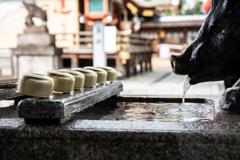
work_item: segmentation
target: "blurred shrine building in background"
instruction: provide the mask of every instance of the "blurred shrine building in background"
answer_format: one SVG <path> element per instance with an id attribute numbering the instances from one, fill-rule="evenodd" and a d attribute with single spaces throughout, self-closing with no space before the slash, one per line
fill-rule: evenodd
<path id="1" fill-rule="evenodd" d="M 55 35 L 55 45 L 59 48 L 63 48 L 62 61 L 62 68 L 68 68 L 100 65 L 104 64 L 118 69 L 118 77 L 126 77 L 146 71 L 151 70 L 153 66 L 152 61 L 153 57 L 168 59 L 172 53 L 180 53 L 195 37 L 206 15 L 186 16 L 179 16 L 178 13 L 182 5 L 181 0 L 35 0 L 36 5 L 47 11 L 47 26 L 50 34 Z M 27 15 L 28 14 L 21 0 L 14 0 L 10 1 L 4 0 L 0 0 L 0 6 L 1 10 L 0 17 L 0 66 L 3 76 L 8 77 L 12 76 L 14 63 L 11 59 L 11 48 L 17 48 L 17 36 L 23 33 L 25 26 L 24 22 Z M 42 25 L 42 21 L 37 18 L 33 18 L 35 25 Z M 33 3 L 33 0 L 25 0 L 26 3 Z"/>

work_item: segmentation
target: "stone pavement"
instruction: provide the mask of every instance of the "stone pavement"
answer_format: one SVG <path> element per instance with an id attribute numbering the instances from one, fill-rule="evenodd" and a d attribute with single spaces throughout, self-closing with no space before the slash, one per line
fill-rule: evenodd
<path id="1" fill-rule="evenodd" d="M 151 72 L 145 72 L 145 73 L 130 77 L 131 78 L 126 78 L 122 81 L 123 83 L 123 92 L 121 92 L 121 95 L 124 96 L 149 95 L 153 96 L 162 95 L 174 95 L 182 96 L 183 92 L 183 85 L 186 79 L 186 76 L 175 75 L 171 70 L 172 69 L 156 69 Z M 224 86 L 222 81 L 219 81 L 215 82 L 206 82 L 191 86 L 189 90 L 187 91 L 186 96 L 195 95 L 220 95 L 222 94 L 224 90 Z"/>

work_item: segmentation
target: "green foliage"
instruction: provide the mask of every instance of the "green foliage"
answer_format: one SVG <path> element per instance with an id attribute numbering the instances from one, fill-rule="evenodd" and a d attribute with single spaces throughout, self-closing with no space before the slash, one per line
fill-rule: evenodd
<path id="1" fill-rule="evenodd" d="M 170 11 L 165 11 L 165 15 L 172 15 L 172 12 Z"/>
<path id="2" fill-rule="evenodd" d="M 182 0 L 182 6 L 180 10 L 179 15 L 196 15 L 203 14 L 202 7 L 203 2 L 199 0 L 196 1 L 196 3 L 193 8 L 184 9 L 186 5 L 186 0 Z"/>

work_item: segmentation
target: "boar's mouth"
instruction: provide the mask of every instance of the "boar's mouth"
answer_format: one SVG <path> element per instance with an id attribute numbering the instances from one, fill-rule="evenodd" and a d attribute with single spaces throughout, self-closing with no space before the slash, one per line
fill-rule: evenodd
<path id="1" fill-rule="evenodd" d="M 170 59 L 172 68 L 172 70 L 175 74 L 182 75 L 188 75 L 188 76 L 190 79 L 190 84 L 195 84 L 200 82 L 199 80 L 203 78 L 204 75 L 203 74 L 201 71 L 201 67 L 196 63 L 192 63 L 191 61 L 188 61 L 181 57 L 181 54 L 180 56 L 176 55 L 172 55 Z"/>
<path id="2" fill-rule="evenodd" d="M 216 66 L 210 67 L 204 66 L 206 67 L 202 67 L 198 72 L 191 73 L 189 74 L 188 75 L 190 79 L 189 83 L 193 85 L 195 84 L 203 82 L 212 81 L 216 81 L 223 80 L 228 77 L 230 77 L 225 73 L 221 73 L 222 71 L 220 66 Z"/>
<path id="3" fill-rule="evenodd" d="M 175 74 L 184 75 L 188 75 L 188 76 L 190 79 L 190 84 L 192 85 L 203 82 L 210 81 L 222 80 L 223 79 L 223 75 L 220 75 L 219 72 L 221 69 L 218 64 L 213 65 L 213 63 L 210 68 L 209 65 L 205 65 L 201 64 L 201 61 L 195 62 L 187 60 L 186 60 L 180 56 L 176 55 L 172 55 L 170 60 L 171 62 L 172 70 Z"/>
<path id="4" fill-rule="evenodd" d="M 209 76 L 205 73 L 201 71 L 197 72 L 188 74 L 188 76 L 190 79 L 189 83 L 192 85 L 202 82 L 209 81 Z"/>
<path id="5" fill-rule="evenodd" d="M 181 74 L 184 75 L 188 75 L 189 79 L 190 78 L 189 82 L 192 86 L 193 85 L 204 82 L 211 81 L 216 81 L 223 80 L 227 77 L 225 73 L 221 73 L 222 71 L 220 66 L 216 65 L 214 67 L 214 65 L 210 67 L 201 65 L 200 67 L 196 67 L 188 66 L 188 68 L 192 68 L 188 70 L 188 72 L 185 71 L 186 74 Z M 180 74 L 184 72 L 182 72 L 180 73 L 175 71 L 176 74 Z M 177 71 L 179 71 L 178 69 Z"/>

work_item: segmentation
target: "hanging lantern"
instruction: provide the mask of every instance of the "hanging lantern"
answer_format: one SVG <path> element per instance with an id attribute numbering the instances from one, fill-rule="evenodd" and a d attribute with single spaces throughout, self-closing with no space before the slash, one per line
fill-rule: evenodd
<path id="1" fill-rule="evenodd" d="M 113 5 L 112 0 L 84 0 L 84 14 L 91 19 L 95 19 L 94 20 L 98 19 L 102 19 L 110 15 L 112 16 L 113 14 Z"/>

